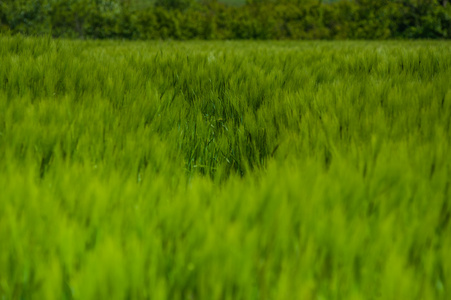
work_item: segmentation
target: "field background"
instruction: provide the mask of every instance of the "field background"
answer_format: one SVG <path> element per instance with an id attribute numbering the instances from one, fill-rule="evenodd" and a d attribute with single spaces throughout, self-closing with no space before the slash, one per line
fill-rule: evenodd
<path id="1" fill-rule="evenodd" d="M 379 40 L 392 39 L 449 39 L 451 35 L 451 7 L 446 0 L 385 0 L 381 1 L 353 0 L 322 1 L 312 0 L 289 0 L 279 1 L 263 0 L 242 2 L 232 1 L 158 0 L 153 1 L 131 0 L 79 0 L 75 1 L 57 0 L 1 0 L 0 5 L 0 34 L 50 35 L 56 38 L 139 40 L 295 40 L 330 40 L 357 39 L 362 40 L 375 39 Z"/>
<path id="2" fill-rule="evenodd" d="M 451 159 L 451 86 L 451 49 L 449 41 L 359 42 L 158 42 L 76 41 L 4 36 L 0 38 L 0 299 L 431 299 L 447 299 L 451 291 Z"/>
<path id="3" fill-rule="evenodd" d="M 148 7 L 154 5 L 155 1 L 156 0 L 133 0 L 134 4 L 138 7 Z M 246 4 L 246 0 L 220 0 L 217 2 L 223 3 L 227 5 L 238 6 Z M 331 3 L 339 1 L 340 0 L 324 0 L 321 2 L 326 3 Z M 203 1 L 198 1 L 201 2 Z"/>
<path id="4" fill-rule="evenodd" d="M 136 6 L 141 7 L 146 7 L 154 5 L 156 0 L 132 0 L 132 1 Z M 223 3 L 229 5 L 237 6 L 246 4 L 246 0 L 220 0 L 217 2 Z M 339 1 L 340 0 L 322 0 L 323 3 L 331 3 Z M 203 1 L 198 1 L 201 2 Z M 209 1 L 204 1 L 207 2 Z"/>

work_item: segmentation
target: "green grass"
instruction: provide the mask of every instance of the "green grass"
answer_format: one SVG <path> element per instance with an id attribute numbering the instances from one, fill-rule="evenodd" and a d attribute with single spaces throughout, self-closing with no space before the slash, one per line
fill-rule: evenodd
<path id="1" fill-rule="evenodd" d="M 448 299 L 451 292 L 451 191 L 451 84 L 451 42 L 125 42 L 65 41 L 42 38 L 0 37 L 0 299 Z"/>

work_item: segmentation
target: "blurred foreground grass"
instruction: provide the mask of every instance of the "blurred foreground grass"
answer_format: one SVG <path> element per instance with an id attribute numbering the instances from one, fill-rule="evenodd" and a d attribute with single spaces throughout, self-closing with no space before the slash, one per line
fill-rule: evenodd
<path id="1" fill-rule="evenodd" d="M 450 42 L 168 42 L 134 43 L 61 41 L 44 38 L 0 37 L 0 295 L 2 299 L 447 299 L 451 291 L 451 192 L 450 127 L 451 117 L 451 51 Z"/>

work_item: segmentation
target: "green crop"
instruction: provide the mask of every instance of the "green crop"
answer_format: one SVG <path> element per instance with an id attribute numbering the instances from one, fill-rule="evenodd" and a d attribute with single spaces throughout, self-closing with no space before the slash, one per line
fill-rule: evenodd
<path id="1" fill-rule="evenodd" d="M 448 299 L 451 292 L 451 79 L 451 46 L 446 41 L 384 42 L 126 42 L 71 41 L 17 37 L 0 37 L 0 299 L 393 299 Z"/>

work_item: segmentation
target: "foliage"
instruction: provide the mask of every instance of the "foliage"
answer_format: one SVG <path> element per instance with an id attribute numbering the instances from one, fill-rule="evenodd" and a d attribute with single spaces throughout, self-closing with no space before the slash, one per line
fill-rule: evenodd
<path id="1" fill-rule="evenodd" d="M 179 10 L 183 11 L 187 9 L 194 4 L 194 0 L 156 0 L 155 2 L 155 6 L 159 6 L 169 10 Z"/>
<path id="2" fill-rule="evenodd" d="M 73 37 L 99 39 L 111 38 L 128 39 L 326 39 L 342 39 L 346 38 L 359 39 L 414 38 L 449 38 L 451 33 L 451 5 L 435 0 L 383 0 L 379 1 L 363 0 L 319 1 L 315 0 L 303 1 L 286 0 L 282 1 L 254 0 L 240 6 L 231 6 L 212 0 L 197 1 L 191 0 L 158 0 L 152 5 L 130 0 L 70 0 L 41 0 L 37 1 L 21 0 L 1 0 L 0 5 L 0 30 L 35 35 L 50 34 L 56 37 Z"/>
<path id="3" fill-rule="evenodd" d="M 451 289 L 451 188 L 451 86 L 451 48 L 449 42 L 149 42 L 73 41 L 13 36 L 0 38 L 0 241 L 0 299 L 424 299 L 446 299 Z"/>

